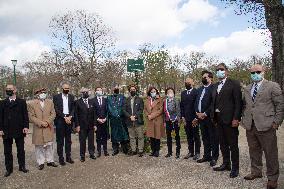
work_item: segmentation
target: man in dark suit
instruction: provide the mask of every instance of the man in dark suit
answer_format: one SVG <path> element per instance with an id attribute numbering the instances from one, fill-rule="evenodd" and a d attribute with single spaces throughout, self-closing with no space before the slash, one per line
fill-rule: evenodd
<path id="1" fill-rule="evenodd" d="M 220 146 L 223 158 L 223 165 L 214 168 L 214 171 L 220 171 L 231 170 L 230 178 L 234 178 L 238 176 L 239 172 L 239 158 L 238 137 L 239 133 L 238 129 L 239 123 L 241 119 L 242 99 L 241 89 L 240 84 L 238 81 L 228 78 L 228 71 L 227 67 L 223 62 L 217 66 L 216 72 L 219 81 L 214 87 L 212 95 L 212 101 L 211 116 L 213 120 L 217 125 L 217 130 L 219 138 Z"/>
<path id="2" fill-rule="evenodd" d="M 96 96 L 94 99 L 94 124 L 96 127 L 96 137 L 97 145 L 98 157 L 102 156 L 101 155 L 101 146 L 103 146 L 104 155 L 107 156 L 109 156 L 109 154 L 107 150 L 107 141 L 109 138 L 109 134 L 107 120 L 107 102 L 106 98 L 103 97 L 103 91 L 101 87 L 97 87 L 96 90 Z"/>
<path id="3" fill-rule="evenodd" d="M 186 155 L 184 159 L 188 159 L 192 157 L 195 160 L 199 159 L 200 155 L 200 148 L 201 144 L 199 132 L 199 127 L 200 126 L 191 124 L 196 117 L 196 115 L 194 107 L 198 92 L 197 89 L 193 88 L 194 83 L 192 78 L 187 78 L 185 82 L 185 84 L 186 90 L 181 93 L 181 103 L 180 101 L 181 116 L 185 125 L 185 129 L 187 137 L 189 153 Z"/>
<path id="4" fill-rule="evenodd" d="M 213 124 L 210 117 L 211 111 L 212 96 L 213 86 L 212 84 L 213 76 L 212 72 L 206 71 L 206 70 L 202 72 L 202 82 L 203 86 L 198 89 L 198 95 L 197 99 L 195 103 L 195 109 L 197 117 L 196 120 L 200 126 L 202 137 L 204 149 L 204 154 L 202 159 L 197 160 L 198 163 L 209 162 L 209 160 L 212 167 L 215 166 L 219 156 L 219 145 L 216 128 Z"/>
<path id="5" fill-rule="evenodd" d="M 4 100 L 0 102 L 0 135 L 3 139 L 5 160 L 6 172 L 4 176 L 6 177 L 10 176 L 13 171 L 13 160 L 12 149 L 13 139 L 15 140 L 17 148 L 17 155 L 19 167 L 19 171 L 26 173 L 28 172 L 25 166 L 25 157 L 24 142 L 24 138 L 28 132 L 29 126 L 29 121 L 26 101 L 17 97 L 16 92 L 17 90 L 15 86 L 9 84 L 6 88 L 6 93 L 8 97 Z"/>
<path id="6" fill-rule="evenodd" d="M 95 154 L 94 156 L 95 151 L 94 140 L 94 100 L 89 98 L 89 89 L 85 88 L 82 88 L 80 92 L 82 97 L 76 101 L 75 106 L 75 123 L 76 129 L 79 134 L 80 148 L 80 157 L 81 162 L 85 162 L 86 144 L 86 140 L 88 137 L 88 147 L 89 155 L 91 159 L 96 159 Z"/>
<path id="7" fill-rule="evenodd" d="M 67 164 L 65 162 L 64 160 L 63 151 L 64 141 L 65 143 L 66 162 L 73 164 L 74 162 L 71 157 L 71 146 L 72 142 L 71 139 L 72 127 L 72 123 L 74 115 L 74 96 L 70 94 L 68 94 L 70 90 L 70 86 L 68 83 L 64 83 L 60 86 L 62 86 L 62 93 L 59 94 L 54 96 L 53 99 L 55 109 L 56 113 L 55 124 L 56 129 L 57 151 L 59 158 L 59 164 L 63 166 Z"/>
<path id="8" fill-rule="evenodd" d="M 123 107 L 123 111 L 125 118 L 125 122 L 128 128 L 131 150 L 128 154 L 131 155 L 135 155 L 137 152 L 137 146 L 136 144 L 138 144 L 138 149 L 139 157 L 143 157 L 144 143 L 144 133 L 143 124 L 144 124 L 143 120 L 143 116 L 144 104 L 143 99 L 138 96 L 137 95 L 137 89 L 135 85 L 130 85 L 128 88 L 130 95 L 126 100 Z M 138 139 L 136 143 L 136 138 Z"/>

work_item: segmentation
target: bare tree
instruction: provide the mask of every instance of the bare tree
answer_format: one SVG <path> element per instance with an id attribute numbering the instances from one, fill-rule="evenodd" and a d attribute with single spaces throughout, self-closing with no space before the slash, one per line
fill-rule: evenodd
<path id="1" fill-rule="evenodd" d="M 280 84 L 283 90 L 284 88 L 284 5 L 282 0 L 220 0 L 225 1 L 238 6 L 237 13 L 242 14 L 252 13 L 254 15 L 253 20 L 257 27 L 262 29 L 264 28 L 268 28 L 271 34 L 272 42 L 272 79 Z"/>

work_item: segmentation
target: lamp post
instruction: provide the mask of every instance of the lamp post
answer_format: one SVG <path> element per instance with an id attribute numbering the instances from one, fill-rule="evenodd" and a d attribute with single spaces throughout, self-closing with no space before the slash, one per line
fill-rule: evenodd
<path id="1" fill-rule="evenodd" d="M 14 68 L 14 84 L 16 87 L 16 69 L 15 69 L 17 62 L 17 60 L 11 60 L 12 63 Z"/>

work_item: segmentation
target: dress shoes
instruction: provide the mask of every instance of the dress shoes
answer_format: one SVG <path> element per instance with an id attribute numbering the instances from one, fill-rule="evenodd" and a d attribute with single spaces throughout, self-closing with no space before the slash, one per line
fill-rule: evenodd
<path id="1" fill-rule="evenodd" d="M 195 156 L 191 153 L 188 153 L 184 158 L 184 159 L 188 159 L 193 157 Z"/>
<path id="2" fill-rule="evenodd" d="M 59 160 L 59 164 L 62 166 L 65 166 L 66 164 L 64 160 Z"/>
<path id="3" fill-rule="evenodd" d="M 30 171 L 24 167 L 20 167 L 19 170 L 20 171 L 24 173 L 28 173 Z"/>
<path id="4" fill-rule="evenodd" d="M 12 173 L 14 171 L 6 171 L 4 175 L 4 177 L 9 177 Z"/>
<path id="5" fill-rule="evenodd" d="M 247 180 L 253 180 L 258 178 L 262 178 L 262 176 L 260 173 L 259 175 L 255 174 L 249 174 L 245 176 L 244 179 Z"/>
<path id="6" fill-rule="evenodd" d="M 66 158 L 66 162 L 71 163 L 69 164 L 74 164 L 74 162 L 71 157 L 70 158 Z"/>
<path id="7" fill-rule="evenodd" d="M 143 157 L 143 152 L 139 152 L 138 155 L 138 157 Z"/>
<path id="8" fill-rule="evenodd" d="M 90 159 L 96 160 L 96 156 L 94 155 L 90 155 L 90 157 L 89 155 Z"/>
<path id="9" fill-rule="evenodd" d="M 231 171 L 231 166 L 227 164 L 222 164 L 221 166 L 213 168 L 214 171 Z"/>
<path id="10" fill-rule="evenodd" d="M 211 168 L 212 167 L 216 166 L 217 162 L 216 160 L 211 160 L 210 163 Z"/>
<path id="11" fill-rule="evenodd" d="M 46 166 L 53 167 L 58 167 L 57 163 L 56 165 L 55 162 L 51 162 L 46 164 L 48 165 Z"/>
<path id="12" fill-rule="evenodd" d="M 177 153 L 176 155 L 176 159 L 179 159 L 180 157 L 180 153 Z"/>
<path id="13" fill-rule="evenodd" d="M 234 178 L 238 177 L 239 174 L 239 170 L 235 170 L 233 168 L 230 174 L 230 178 Z"/>
<path id="14" fill-rule="evenodd" d="M 207 158 L 202 157 L 204 158 L 197 160 L 197 163 L 201 163 L 208 162 L 211 160 Z"/>
<path id="15" fill-rule="evenodd" d="M 195 156 L 194 154 L 193 160 L 198 160 L 200 158 L 200 154 L 198 152 Z"/>
<path id="16" fill-rule="evenodd" d="M 85 157 L 81 157 L 80 160 L 81 162 L 85 162 Z"/>
<path id="17" fill-rule="evenodd" d="M 168 158 L 172 156 L 172 155 L 173 154 L 169 153 L 164 157 Z"/>
<path id="18" fill-rule="evenodd" d="M 267 189 L 275 189 L 279 186 L 278 185 L 277 181 L 272 181 L 268 180 L 267 185 Z"/>
<path id="19" fill-rule="evenodd" d="M 104 156 L 109 156 L 109 154 L 106 150 L 106 152 L 104 152 Z"/>
<path id="20" fill-rule="evenodd" d="M 45 169 L 44 168 L 44 164 L 40 164 L 42 165 L 39 165 L 38 169 L 41 170 Z"/>

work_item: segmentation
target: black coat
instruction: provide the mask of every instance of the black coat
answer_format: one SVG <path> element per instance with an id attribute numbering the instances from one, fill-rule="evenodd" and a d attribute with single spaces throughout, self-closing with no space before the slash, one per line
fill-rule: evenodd
<path id="1" fill-rule="evenodd" d="M 54 96 L 53 99 L 54 106 L 56 114 L 55 123 L 56 125 L 56 121 L 59 119 L 63 119 L 64 118 L 63 109 L 63 104 L 62 93 L 59 94 Z M 69 94 L 68 95 L 68 100 L 69 112 L 69 116 L 70 114 L 73 118 L 74 116 L 75 105 L 74 96 L 70 94 Z"/>
<path id="2" fill-rule="evenodd" d="M 102 104 L 100 107 L 98 100 L 96 96 L 93 100 L 94 102 L 94 124 L 97 125 L 98 123 L 97 124 L 97 119 L 103 119 L 107 118 L 108 113 L 107 106 L 107 99 L 103 97 L 102 98 Z"/>
<path id="3" fill-rule="evenodd" d="M 6 99 L 1 101 L 0 104 L 0 131 L 1 129 L 4 133 L 3 139 L 4 138 L 14 138 L 23 137 L 26 135 L 22 132 L 24 128 L 29 128 L 29 121 L 27 107 L 26 101 L 24 99 L 16 98 L 16 100 L 15 101 L 11 103 L 8 97 Z"/>
<path id="4" fill-rule="evenodd" d="M 133 114 L 132 115 L 131 101 L 131 97 L 128 97 L 125 102 L 123 106 L 123 113 L 125 117 L 125 123 L 127 127 L 129 127 L 133 125 L 133 123 L 130 118 L 131 116 L 135 116 L 136 119 L 135 124 L 136 126 L 145 124 L 144 123 L 143 118 L 144 103 L 142 98 L 136 96 L 134 100 Z"/>
<path id="5" fill-rule="evenodd" d="M 195 104 L 195 111 L 198 112 L 199 112 L 198 107 L 200 98 L 202 94 L 203 89 L 205 88 L 205 92 L 205 93 L 202 99 L 201 104 L 201 112 L 199 113 L 206 113 L 207 116 L 210 117 L 211 111 L 212 95 L 213 90 L 214 86 L 212 83 L 210 86 L 206 87 L 206 88 L 203 86 L 198 89 L 198 93 L 197 98 Z"/>
<path id="6" fill-rule="evenodd" d="M 88 106 L 90 107 L 87 107 L 82 98 L 81 98 L 77 100 L 75 104 L 75 114 L 74 112 L 75 127 L 80 126 L 80 129 L 93 129 L 94 125 L 94 99 L 88 99 Z"/>
<path id="7" fill-rule="evenodd" d="M 216 116 L 215 111 L 217 108 L 220 112 L 220 116 L 221 121 L 225 124 L 231 125 L 232 119 L 239 120 L 240 122 L 241 118 L 242 102 L 242 98 L 241 87 L 239 81 L 233 80 L 229 78 L 227 78 L 219 94 L 217 93 L 218 83 L 215 84 L 213 89 L 212 96 L 211 119 L 212 117 L 216 122 Z"/>
<path id="8" fill-rule="evenodd" d="M 183 117 L 187 120 L 185 121 L 191 122 L 196 118 L 195 105 L 195 104 L 197 97 L 198 93 L 197 89 L 193 88 L 190 94 L 187 94 L 187 90 L 183 91 L 181 94 L 181 100 L 180 105 L 181 113 L 181 117 Z"/>

